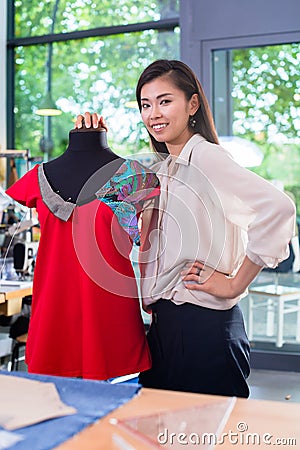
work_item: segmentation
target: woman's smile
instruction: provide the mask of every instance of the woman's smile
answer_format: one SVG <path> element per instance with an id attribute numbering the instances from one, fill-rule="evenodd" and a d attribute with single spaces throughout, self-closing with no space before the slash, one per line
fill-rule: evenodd
<path id="1" fill-rule="evenodd" d="M 156 124 L 152 125 L 152 129 L 156 132 L 158 133 L 164 130 L 167 126 L 167 124 L 166 123 L 162 123 L 160 124 Z"/>

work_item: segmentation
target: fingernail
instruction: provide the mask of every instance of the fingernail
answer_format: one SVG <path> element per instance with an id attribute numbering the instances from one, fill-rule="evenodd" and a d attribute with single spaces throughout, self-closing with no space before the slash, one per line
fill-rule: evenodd
<path id="1" fill-rule="evenodd" d="M 98 128 L 98 125 L 97 124 L 93 124 L 93 128 Z"/>

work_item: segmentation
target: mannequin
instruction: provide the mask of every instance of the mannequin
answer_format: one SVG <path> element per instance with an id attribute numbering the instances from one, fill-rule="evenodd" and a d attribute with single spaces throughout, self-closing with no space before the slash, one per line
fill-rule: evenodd
<path id="1" fill-rule="evenodd" d="M 37 211 L 40 224 L 41 234 L 34 272 L 32 307 L 26 350 L 26 361 L 29 373 L 103 380 L 138 372 L 150 369 L 151 361 L 140 308 L 137 284 L 130 256 L 133 244 L 138 244 L 139 238 L 137 223 L 138 208 L 147 199 L 158 194 L 158 180 L 155 174 L 142 166 L 138 161 L 120 158 L 108 147 L 105 128 L 89 129 L 83 128 L 70 131 L 68 147 L 62 155 L 48 162 L 36 165 L 7 190 L 7 194 L 20 203 Z"/>
<path id="2" fill-rule="evenodd" d="M 95 172 L 99 171 L 94 180 L 97 184 L 97 188 L 107 182 L 124 161 L 109 148 L 107 141 L 106 129 L 102 128 L 93 129 L 84 128 L 71 130 L 69 134 L 69 144 L 65 152 L 60 156 L 44 164 L 44 171 L 47 178 L 54 191 L 60 195 L 63 199 L 72 203 L 76 203 L 80 193 L 83 197 L 82 189 L 85 185 L 84 199 L 82 199 L 82 203 L 94 197 L 95 189 L 92 176 Z M 99 169 L 105 166 L 105 170 L 99 170 Z M 90 182 L 86 185 L 88 179 Z"/>

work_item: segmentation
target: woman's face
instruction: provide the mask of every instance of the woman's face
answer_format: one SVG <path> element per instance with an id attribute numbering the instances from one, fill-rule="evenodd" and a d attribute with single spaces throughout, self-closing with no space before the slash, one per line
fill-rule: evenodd
<path id="1" fill-rule="evenodd" d="M 190 100 L 187 100 L 183 91 L 177 88 L 168 76 L 162 76 L 144 85 L 141 90 L 141 113 L 142 119 L 149 133 L 159 142 L 165 142 L 170 154 L 178 155 L 183 147 L 193 134 L 189 127 L 189 120 L 190 116 L 195 114 L 199 106 L 198 94 L 194 94 Z"/>

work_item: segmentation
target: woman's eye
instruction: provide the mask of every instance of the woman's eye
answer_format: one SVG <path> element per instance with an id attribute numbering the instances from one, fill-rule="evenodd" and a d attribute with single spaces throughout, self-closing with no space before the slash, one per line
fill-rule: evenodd
<path id="1" fill-rule="evenodd" d="M 143 104 L 141 105 L 142 109 L 145 109 L 149 107 L 149 104 Z"/>
<path id="2" fill-rule="evenodd" d="M 161 101 L 161 104 L 165 104 L 170 103 L 170 100 L 166 99 L 165 99 Z"/>

